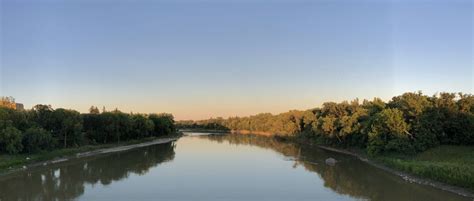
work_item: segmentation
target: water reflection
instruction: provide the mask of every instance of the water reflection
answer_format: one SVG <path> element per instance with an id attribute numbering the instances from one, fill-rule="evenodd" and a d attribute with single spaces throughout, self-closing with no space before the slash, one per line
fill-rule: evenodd
<path id="1" fill-rule="evenodd" d="M 304 146 L 260 136 L 238 135 L 213 135 L 207 136 L 184 137 L 176 142 L 153 146 L 66 162 L 59 164 L 37 168 L 2 177 L 0 177 L 0 201 L 19 200 L 105 200 L 234 200 L 317 200 L 394 200 L 439 201 L 471 200 L 466 198 L 425 186 L 409 183 L 398 177 L 372 167 L 352 157 L 325 151 L 309 146 Z M 340 161 L 333 166 L 328 166 L 324 162 L 330 156 Z M 168 164 L 155 167 L 168 161 Z"/>
<path id="2" fill-rule="evenodd" d="M 83 194 L 86 184 L 96 185 L 97 184 L 108 185 L 115 181 L 126 179 L 131 173 L 141 175 L 146 174 L 150 168 L 154 167 L 161 163 L 173 160 L 175 153 L 175 144 L 172 142 L 163 144 L 136 149 L 124 152 L 120 152 L 67 162 L 51 166 L 38 168 L 10 175 L 0 178 L 0 200 L 4 201 L 11 200 L 71 200 Z"/>
<path id="3" fill-rule="evenodd" d="M 393 201 L 406 200 L 438 200 L 442 201 L 459 200 L 470 200 L 470 199 L 447 192 L 438 190 L 431 187 L 410 183 L 396 176 L 371 166 L 353 157 L 322 150 L 314 147 L 285 142 L 271 138 L 261 136 L 243 135 L 234 135 L 218 135 L 200 136 L 200 138 L 204 138 L 221 143 L 227 143 L 235 145 L 248 145 L 261 147 L 266 149 L 270 149 L 282 154 L 286 159 L 295 161 L 293 167 L 302 166 L 308 171 L 316 173 L 324 180 L 324 186 L 340 194 L 348 195 L 354 198 L 360 199 Z M 332 157 L 339 161 L 336 165 L 330 166 L 325 164 L 325 159 Z"/>

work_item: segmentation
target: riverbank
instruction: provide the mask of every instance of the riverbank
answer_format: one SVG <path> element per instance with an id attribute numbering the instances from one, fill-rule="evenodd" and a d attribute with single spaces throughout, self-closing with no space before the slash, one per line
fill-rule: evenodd
<path id="1" fill-rule="evenodd" d="M 352 156 L 373 166 L 393 174 L 401 177 L 408 182 L 431 186 L 435 188 L 447 191 L 470 198 L 474 198 L 474 147 L 458 146 L 440 146 L 413 156 L 399 155 L 387 155 L 374 157 L 370 157 L 364 152 L 360 150 L 351 150 L 326 146 L 321 144 L 308 142 L 308 139 L 287 138 L 285 139 L 312 146 L 316 146 L 322 149 Z"/>
<path id="2" fill-rule="evenodd" d="M 451 192 L 467 197 L 474 198 L 474 147 L 468 146 L 449 146 L 443 145 L 412 156 L 404 155 L 383 155 L 375 157 L 369 157 L 365 150 L 355 149 L 345 149 L 327 146 L 319 143 L 307 138 L 301 138 L 281 136 L 266 132 L 232 131 L 233 134 L 250 134 L 271 137 L 275 137 L 280 140 L 291 141 L 301 144 L 320 147 L 319 148 L 352 156 L 371 165 L 388 172 L 401 177 L 405 180 L 409 182 L 431 186 L 435 188 Z"/>
<path id="3" fill-rule="evenodd" d="M 411 173 L 416 175 L 450 184 L 468 188 L 474 193 L 474 147 L 466 146 L 454 146 L 442 145 L 412 156 L 398 155 L 387 155 L 374 158 L 377 160 L 388 166 L 402 171 Z"/>
<path id="4" fill-rule="evenodd" d="M 24 169 L 67 161 L 71 159 L 80 158 L 102 154 L 124 151 L 136 148 L 171 142 L 177 140 L 182 134 L 176 134 L 160 137 L 154 137 L 137 140 L 133 140 L 120 143 L 97 145 L 90 145 L 73 148 L 55 150 L 32 154 L 0 155 L 0 175 L 4 175 L 23 169 Z"/>

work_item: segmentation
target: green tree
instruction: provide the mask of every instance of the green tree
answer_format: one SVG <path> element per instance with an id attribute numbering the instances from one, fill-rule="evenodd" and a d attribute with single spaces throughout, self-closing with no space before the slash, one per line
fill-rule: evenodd
<path id="1" fill-rule="evenodd" d="M 6 152 L 10 154 L 15 154 L 21 152 L 23 148 L 22 141 L 22 135 L 21 131 L 12 126 L 8 126 L 0 131 L 0 151 Z"/>
<path id="2" fill-rule="evenodd" d="M 404 93 L 403 95 L 394 97 L 392 99 L 388 104 L 390 108 L 396 108 L 403 112 L 405 118 L 408 122 L 412 122 L 418 117 L 426 110 L 432 106 L 432 104 L 429 100 L 429 97 L 422 94 L 421 92 L 415 93 L 409 92 L 411 93 Z"/>
<path id="3" fill-rule="evenodd" d="M 395 109 L 383 109 L 380 113 L 376 114 L 370 126 L 369 139 L 369 143 L 367 149 L 369 154 L 375 155 L 386 151 L 403 152 L 409 152 L 414 150 L 409 143 L 409 139 L 411 134 L 408 132 L 409 126 L 405 121 L 403 117 L 403 113 L 398 109 L 394 108 Z"/>
<path id="4" fill-rule="evenodd" d="M 382 100 L 379 98 L 375 98 L 371 101 L 365 100 L 364 99 L 362 107 L 366 109 L 369 115 L 370 116 L 375 115 L 375 114 L 380 112 L 384 109 L 386 108 L 386 103 Z"/>
<path id="5" fill-rule="evenodd" d="M 474 114 L 474 95 L 460 93 L 458 94 L 460 98 L 457 102 L 460 113 L 461 112 L 465 113 L 469 113 Z"/>
<path id="6" fill-rule="evenodd" d="M 176 130 L 174 126 L 174 117 L 170 114 L 151 114 L 147 117 L 154 123 L 154 127 L 153 132 L 155 136 L 166 135 L 168 135 L 174 133 Z"/>
<path id="7" fill-rule="evenodd" d="M 91 106 L 89 109 L 89 113 L 92 114 L 100 114 L 100 112 L 98 108 L 94 106 Z"/>
<path id="8" fill-rule="evenodd" d="M 122 137 L 126 137 L 124 138 L 126 139 L 130 132 L 132 124 L 130 117 L 129 118 L 130 115 L 124 113 L 116 109 L 113 113 L 114 120 L 114 124 L 113 125 L 115 126 L 113 135 L 119 144 L 120 142 Z"/>
<path id="9" fill-rule="evenodd" d="M 47 130 L 52 130 L 53 128 L 53 120 L 52 115 L 54 110 L 53 109 L 50 105 L 43 105 L 39 104 L 39 105 L 34 106 L 32 110 L 30 112 L 30 118 L 39 126 Z"/>
<path id="10" fill-rule="evenodd" d="M 133 114 L 135 115 L 131 115 L 131 122 L 132 126 L 131 131 L 131 138 L 139 138 L 151 136 L 152 133 L 154 129 L 154 124 L 152 120 L 148 119 L 145 115 L 139 114 Z"/>
<path id="11" fill-rule="evenodd" d="M 61 109 L 53 110 L 51 118 L 53 130 L 53 133 L 57 139 L 62 142 L 64 148 L 73 145 L 78 145 L 82 142 L 83 138 L 82 131 L 83 126 L 82 123 L 82 118 L 79 112 L 73 110 Z"/>

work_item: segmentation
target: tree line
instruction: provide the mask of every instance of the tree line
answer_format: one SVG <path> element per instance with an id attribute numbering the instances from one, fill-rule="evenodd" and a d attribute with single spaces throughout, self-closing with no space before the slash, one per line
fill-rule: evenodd
<path id="1" fill-rule="evenodd" d="M 113 111 L 105 111 L 100 112 L 96 107 L 91 107 L 90 112 L 82 114 L 74 110 L 60 108 L 54 109 L 49 105 L 37 105 L 29 110 L 16 110 L 10 107 L 4 107 L 0 104 L 0 153 L 16 154 L 17 153 L 35 153 L 40 151 L 99 144 L 112 143 L 118 143 L 122 141 L 141 139 L 149 137 L 163 136 L 171 134 L 175 132 L 174 119 L 171 114 L 151 114 L 147 115 L 143 114 L 124 113 L 116 109 Z"/>
<path id="2" fill-rule="evenodd" d="M 390 101 L 385 102 L 379 98 L 360 101 L 356 99 L 352 101 L 332 102 L 325 102 L 322 107 L 303 111 L 294 110 L 276 115 L 267 113 L 246 117 L 233 117 L 225 119 L 221 118 L 197 121 L 177 121 L 178 128 L 203 128 L 256 131 L 273 133 L 279 135 L 300 137 L 306 140 L 315 140 L 321 143 L 347 147 L 352 146 L 364 148 L 370 154 L 374 155 L 391 152 L 409 154 L 423 151 L 429 148 L 443 144 L 458 145 L 474 145 L 474 96 L 470 94 L 456 93 L 441 93 L 431 96 L 425 95 L 421 92 L 409 92 L 393 97 Z"/>

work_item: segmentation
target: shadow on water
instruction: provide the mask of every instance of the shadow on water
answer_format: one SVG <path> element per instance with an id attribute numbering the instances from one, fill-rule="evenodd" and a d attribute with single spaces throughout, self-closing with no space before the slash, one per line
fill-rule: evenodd
<path id="1" fill-rule="evenodd" d="M 0 200 L 4 201 L 11 200 L 71 200 L 78 197 L 83 194 L 86 184 L 97 185 L 97 184 L 108 185 L 115 181 L 119 181 L 127 178 L 131 173 L 141 175 L 148 173 L 149 169 L 163 163 L 174 159 L 175 151 L 174 153 L 175 146 L 174 141 L 170 143 L 155 145 L 123 152 L 114 153 L 70 161 L 59 164 L 37 168 L 13 174 L 0 178 Z"/>
<path id="2" fill-rule="evenodd" d="M 452 193 L 439 190 L 432 187 L 411 183 L 401 178 L 369 165 L 353 157 L 327 151 L 311 146 L 287 142 L 283 142 L 274 138 L 260 136 L 231 134 L 229 135 L 218 135 L 200 136 L 200 138 L 204 138 L 221 143 L 227 143 L 235 145 L 250 145 L 273 150 L 283 155 L 286 159 L 294 161 L 293 167 L 303 166 L 305 170 L 316 173 L 324 182 L 324 186 L 339 194 L 347 195 L 357 199 L 380 200 L 390 201 L 411 200 L 438 200 L 442 201 L 467 200 L 472 200 Z M 334 166 L 326 165 L 325 160 L 330 157 L 334 158 L 338 161 Z"/>

